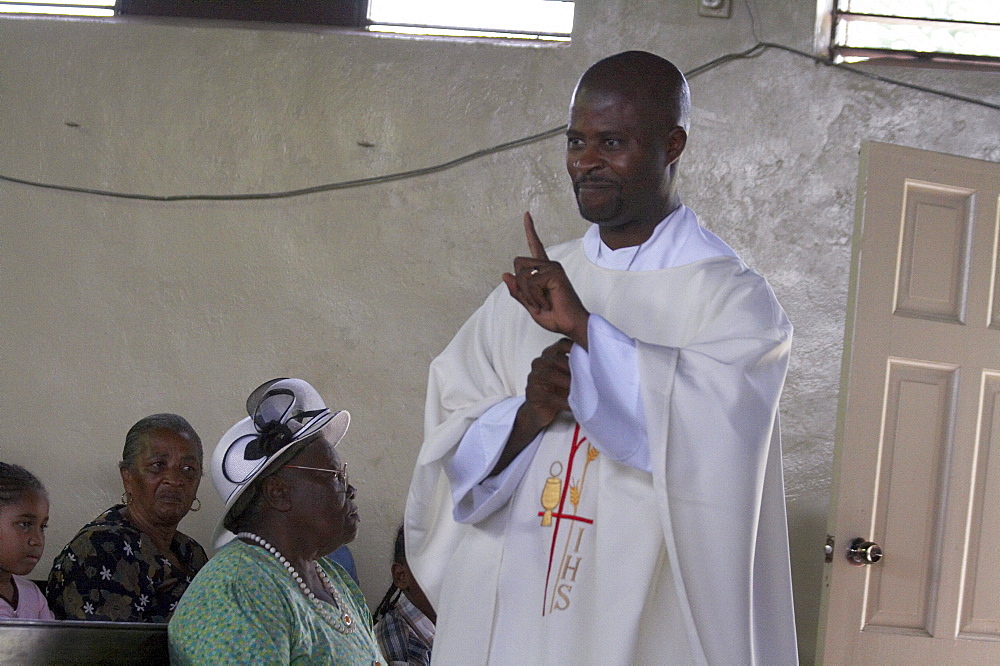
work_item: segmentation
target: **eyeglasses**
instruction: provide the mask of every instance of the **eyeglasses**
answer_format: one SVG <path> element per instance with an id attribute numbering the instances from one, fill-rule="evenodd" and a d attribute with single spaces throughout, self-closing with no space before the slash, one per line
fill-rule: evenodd
<path id="1" fill-rule="evenodd" d="M 339 478 L 346 490 L 349 486 L 349 480 L 346 463 L 339 469 L 335 469 L 319 468 L 289 464 L 282 466 L 285 468 L 299 469 L 306 470 L 324 472 L 333 474 Z"/>

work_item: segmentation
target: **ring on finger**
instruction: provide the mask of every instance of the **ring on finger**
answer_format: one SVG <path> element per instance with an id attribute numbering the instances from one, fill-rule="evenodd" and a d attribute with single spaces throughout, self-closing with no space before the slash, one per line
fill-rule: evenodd
<path id="1" fill-rule="evenodd" d="M 535 275 L 539 273 L 540 272 L 538 268 L 536 267 L 537 268 L 533 268 L 529 271 L 529 275 Z"/>

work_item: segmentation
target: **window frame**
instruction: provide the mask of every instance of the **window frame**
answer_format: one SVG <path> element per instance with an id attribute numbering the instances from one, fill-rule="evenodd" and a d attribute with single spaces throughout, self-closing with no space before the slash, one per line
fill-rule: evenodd
<path id="1" fill-rule="evenodd" d="M 113 5 L 105 8 L 113 11 L 113 16 L 98 16 L 52 13 L 4 13 L 0 4 L 0 14 L 9 16 L 87 19 L 96 18 L 102 20 L 123 18 L 128 19 L 158 18 L 179 19 L 214 20 L 284 25 L 311 25 L 367 29 L 368 0 L 120 0 L 116 0 Z M 45 4 L 45 0 L 25 0 L 22 4 Z"/>
<path id="2" fill-rule="evenodd" d="M 105 20 L 117 16 L 117 6 L 121 0 L 117 0 L 111 4 L 92 4 L 82 0 L 74 5 L 67 3 L 58 3 L 49 4 L 43 0 L 8 0 L 0 4 L 0 16 L 15 17 L 21 18 L 26 17 L 64 18 L 85 19 L 100 19 Z M 78 9 L 89 9 L 98 12 L 110 12 L 110 14 L 100 13 L 78 13 L 53 11 L 49 12 L 16 12 L 4 11 L 4 6 L 39 5 L 52 8 L 61 7 L 74 7 Z"/>
<path id="3" fill-rule="evenodd" d="M 37 18 L 110 19 L 183 19 L 228 21 L 234 23 L 258 23 L 264 25 L 298 25 L 343 28 L 357 30 L 369 35 L 407 38 L 422 37 L 453 39 L 483 39 L 496 43 L 541 45 L 566 44 L 572 41 L 572 28 L 569 33 L 500 28 L 448 27 L 435 25 L 430 22 L 417 24 L 397 23 L 378 23 L 370 18 L 370 0 L 117 0 L 98 9 L 110 13 L 98 15 L 52 12 L 26 13 L 4 13 L 0 4 L 0 15 Z M 46 0 L 10 0 L 14 4 L 45 4 Z M 564 2 L 576 6 L 576 0 L 548 0 L 552 2 Z M 64 0 L 66 6 L 72 6 L 74 0 Z M 86 4 L 87 0 L 79 0 L 80 5 Z M 393 27 L 404 28 L 397 32 Z M 407 31 L 408 27 L 417 31 Z"/>
<path id="4" fill-rule="evenodd" d="M 367 0 L 255 0 L 251 2 L 231 0 L 116 0 L 116 16 L 127 17 L 152 17 L 187 18 L 285 24 L 333 26 L 358 28 L 365 27 L 368 4 Z"/>
<path id="5" fill-rule="evenodd" d="M 865 47 L 841 46 L 835 45 L 835 33 L 839 15 L 883 17 L 880 15 L 841 11 L 837 6 L 839 0 L 817 0 L 817 9 L 814 39 L 814 53 L 830 62 L 840 62 L 842 58 L 858 57 L 865 58 L 864 63 L 922 67 L 938 67 L 960 69 L 1000 69 L 1000 56 L 969 55 L 944 52 L 927 52 Z M 906 22 L 980 24 L 975 22 L 913 18 Z M 885 17 L 887 21 L 892 21 L 894 17 Z"/>

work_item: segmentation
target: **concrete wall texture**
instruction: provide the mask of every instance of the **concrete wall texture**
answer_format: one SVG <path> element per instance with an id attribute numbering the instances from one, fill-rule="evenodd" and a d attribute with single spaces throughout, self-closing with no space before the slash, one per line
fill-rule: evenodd
<path id="1" fill-rule="evenodd" d="M 171 410 L 185 415 L 204 438 L 206 455 L 241 412 L 247 391 L 271 376 L 300 376 L 314 383 L 332 406 L 351 410 L 355 420 L 341 450 L 360 489 L 362 532 L 353 546 L 365 592 L 373 605 L 388 585 L 391 541 L 402 514 L 409 477 L 420 444 L 426 368 L 524 247 L 520 219 L 530 209 L 549 245 L 583 234 L 563 166 L 563 138 L 555 137 L 484 157 L 428 176 L 266 201 L 137 201 L 0 182 L 0 350 L 0 459 L 25 465 L 47 483 L 52 502 L 47 556 L 33 574 L 41 579 L 63 543 L 122 493 L 116 466 L 128 426 L 146 414 Z M 730 20 L 698 17 L 696 0 L 582 0 L 571 45 L 498 44 L 490 41 L 385 37 L 340 30 L 157 20 L 0 19 L 0 175 L 77 187 L 154 194 L 277 192 L 422 168 L 564 124 L 574 80 L 595 59 L 632 47 L 656 51 L 686 71 L 762 39 L 809 51 L 816 11 L 810 0 L 755 0 L 753 23 L 744 0 L 737 0 Z M 776 49 L 752 59 L 726 63 L 692 78 L 693 128 L 681 169 L 683 201 L 770 281 L 797 330 L 781 413 L 796 601 L 803 662 L 814 655 L 832 465 L 860 144 L 875 140 L 999 161 L 998 111 L 850 74 Z M 1000 76 L 992 72 L 867 67 L 869 71 L 1000 103 Z M 199 494 L 205 507 L 180 526 L 207 546 L 221 504 L 207 475 Z"/>

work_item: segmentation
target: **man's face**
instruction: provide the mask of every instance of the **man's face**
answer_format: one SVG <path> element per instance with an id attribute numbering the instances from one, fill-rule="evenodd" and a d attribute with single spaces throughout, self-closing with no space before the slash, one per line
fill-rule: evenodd
<path id="1" fill-rule="evenodd" d="M 577 92 L 572 108 L 567 137 L 567 166 L 581 215 L 587 220 L 605 227 L 617 227 L 628 223 L 655 224 L 668 212 L 664 207 L 669 197 L 669 185 L 666 131 L 671 128 L 656 125 L 652 120 L 652 114 L 620 93 L 581 87 Z"/>

